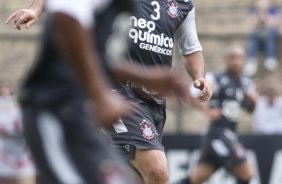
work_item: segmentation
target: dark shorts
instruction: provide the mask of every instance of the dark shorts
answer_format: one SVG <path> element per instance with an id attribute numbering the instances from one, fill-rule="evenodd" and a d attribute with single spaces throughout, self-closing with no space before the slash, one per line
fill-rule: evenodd
<path id="1" fill-rule="evenodd" d="M 45 184 L 109 184 L 121 179 L 122 183 L 132 183 L 125 172 L 120 166 L 119 159 L 112 150 L 109 145 L 105 145 L 106 141 L 95 126 L 93 120 L 84 103 L 80 102 L 68 102 L 67 104 L 59 105 L 55 107 L 44 108 L 31 105 L 23 105 L 24 124 L 24 132 L 27 143 L 30 148 L 40 175 L 40 183 Z"/>
<path id="2" fill-rule="evenodd" d="M 165 104 L 159 104 L 152 100 L 143 99 L 136 95 L 137 94 L 132 93 L 128 98 L 137 105 L 135 109 L 133 114 L 128 117 L 121 119 L 117 122 L 109 132 L 113 144 L 115 148 L 120 151 L 123 156 L 128 160 L 132 159 L 134 156 L 135 150 L 158 150 L 165 151 L 161 142 L 163 129 L 165 124 L 166 116 L 165 108 Z"/>
<path id="3" fill-rule="evenodd" d="M 237 135 L 233 132 L 227 129 L 222 129 L 214 130 L 210 129 L 208 133 L 203 137 L 201 147 L 201 154 L 199 162 L 201 163 L 210 164 L 216 167 L 216 168 L 223 167 L 227 168 L 229 170 L 242 163 L 246 161 L 246 155 L 245 150 L 241 143 L 239 141 Z"/>

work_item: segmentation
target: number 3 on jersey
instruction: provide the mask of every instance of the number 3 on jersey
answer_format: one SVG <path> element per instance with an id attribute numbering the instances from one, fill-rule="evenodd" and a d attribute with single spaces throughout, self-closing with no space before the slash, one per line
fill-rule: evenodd
<path id="1" fill-rule="evenodd" d="M 160 4 L 156 1 L 152 1 L 151 4 L 154 8 L 154 14 L 151 14 L 151 18 L 154 20 L 159 20 L 160 18 Z"/>

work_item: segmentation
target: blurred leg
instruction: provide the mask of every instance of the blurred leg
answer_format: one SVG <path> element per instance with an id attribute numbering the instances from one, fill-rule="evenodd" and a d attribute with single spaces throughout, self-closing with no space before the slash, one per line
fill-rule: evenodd
<path id="1" fill-rule="evenodd" d="M 18 181 L 18 184 L 36 184 L 36 181 L 35 176 L 23 176 L 25 177 L 20 177 Z"/>
<path id="2" fill-rule="evenodd" d="M 203 163 L 199 163 L 199 165 L 198 163 L 194 169 L 193 169 L 190 179 L 191 184 L 203 184 L 216 170 L 217 169 L 213 166 L 209 164 Z"/>
<path id="3" fill-rule="evenodd" d="M 260 40 L 259 36 L 257 32 L 255 32 L 251 34 L 248 40 L 247 45 L 246 51 L 247 57 L 247 62 L 244 69 L 244 74 L 247 76 L 252 76 L 256 74 L 258 66 L 257 59 L 256 59 L 258 51 L 260 47 Z"/>
<path id="4" fill-rule="evenodd" d="M 266 55 L 266 58 L 264 62 L 264 67 L 269 71 L 274 71 L 278 66 L 278 34 L 277 30 L 273 29 L 268 29 L 270 30 L 267 30 L 264 42 L 265 51 Z"/>
<path id="5" fill-rule="evenodd" d="M 19 184 L 18 179 L 15 177 L 0 177 L 0 184 Z"/>
<path id="6" fill-rule="evenodd" d="M 253 177 L 253 170 L 250 163 L 247 161 L 244 162 L 236 166 L 232 169 L 232 171 L 234 175 L 238 180 L 237 184 L 248 184 L 251 180 Z"/>
<path id="7" fill-rule="evenodd" d="M 265 43 L 265 47 L 266 57 L 269 58 L 274 58 L 276 59 L 278 55 L 278 40 L 279 36 L 278 35 L 278 31 L 274 29 L 270 29 L 266 31 L 266 36 L 264 41 Z"/>
<path id="8" fill-rule="evenodd" d="M 257 55 L 259 48 L 259 44 L 260 40 L 257 32 L 253 32 L 250 36 L 247 43 L 247 57 L 248 59 L 255 58 Z"/>

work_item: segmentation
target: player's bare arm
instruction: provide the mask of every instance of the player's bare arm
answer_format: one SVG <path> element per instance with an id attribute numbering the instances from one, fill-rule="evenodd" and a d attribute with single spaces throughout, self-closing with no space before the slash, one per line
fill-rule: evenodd
<path id="1" fill-rule="evenodd" d="M 175 37 L 178 43 L 179 48 L 180 52 L 184 59 L 184 65 L 188 73 L 192 78 L 194 81 L 194 86 L 199 89 L 201 90 L 201 95 L 199 97 L 200 102 L 206 102 L 210 99 L 212 95 L 212 91 L 213 91 L 211 86 L 205 78 L 204 73 L 204 61 L 202 53 L 202 48 L 198 38 L 196 27 L 195 16 L 195 8 L 193 8 L 189 13 L 188 15 L 182 23 L 178 28 L 175 34 Z"/>
<path id="2" fill-rule="evenodd" d="M 247 93 L 245 93 L 247 98 L 247 103 L 246 110 L 249 112 L 253 112 L 255 110 L 256 102 L 259 97 L 259 96 L 255 90 L 254 92 L 250 93 L 245 92 Z"/>
<path id="3" fill-rule="evenodd" d="M 20 9 L 14 12 L 8 17 L 6 22 L 7 24 L 13 21 L 15 25 L 15 29 L 21 30 L 21 25 L 25 25 L 28 30 L 35 22 L 36 22 L 43 11 L 44 9 L 45 0 L 33 0 L 32 4 L 31 4 L 30 8 L 24 9 Z"/>
<path id="4" fill-rule="evenodd" d="M 82 28 L 82 27 L 76 20 L 69 16 L 62 13 L 54 13 L 54 39 L 57 46 L 70 65 L 74 70 L 82 86 L 85 90 L 87 94 L 94 103 L 95 105 L 96 117 L 104 126 L 108 126 L 112 123 L 116 121 L 119 117 L 123 116 L 128 113 L 131 106 L 126 103 L 122 100 L 120 96 L 111 92 L 109 87 L 101 71 L 101 68 L 98 61 L 98 53 L 95 52 L 95 46 L 91 45 L 89 41 L 90 40 L 86 29 Z M 73 29 L 68 29 L 71 27 Z"/>
<path id="5" fill-rule="evenodd" d="M 211 97 L 213 92 L 212 85 L 205 79 L 204 74 L 204 61 L 203 57 L 202 52 L 194 52 L 194 53 L 184 56 L 184 63 L 186 70 L 192 78 L 194 81 L 193 83 L 194 87 L 201 90 L 201 93 L 199 97 L 198 97 L 201 102 L 207 102 Z"/>

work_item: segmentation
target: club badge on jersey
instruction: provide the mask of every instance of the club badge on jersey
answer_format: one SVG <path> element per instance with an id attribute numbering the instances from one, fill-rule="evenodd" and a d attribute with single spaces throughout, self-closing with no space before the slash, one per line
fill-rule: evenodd
<path id="1" fill-rule="evenodd" d="M 142 135 L 145 139 L 152 140 L 155 136 L 155 134 L 152 128 L 152 125 L 149 123 L 144 119 L 140 124 L 140 128 Z"/>
<path id="2" fill-rule="evenodd" d="M 178 3 L 174 0 L 168 0 L 168 4 L 167 2 L 168 7 L 167 12 L 170 17 L 174 18 L 178 17 L 179 13 L 178 8 L 179 7 Z"/>

